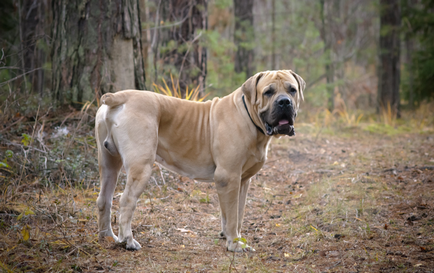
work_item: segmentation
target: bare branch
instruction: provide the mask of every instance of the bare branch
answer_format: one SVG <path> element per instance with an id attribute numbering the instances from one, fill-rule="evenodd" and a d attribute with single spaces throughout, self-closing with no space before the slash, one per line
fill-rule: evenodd
<path id="1" fill-rule="evenodd" d="M 35 69 L 34 69 L 22 74 L 15 77 L 7 81 L 0 83 L 0 87 L 1 87 L 8 84 L 9 83 L 18 79 L 26 75 L 38 70 L 42 69 L 44 68 L 40 67 Z"/>

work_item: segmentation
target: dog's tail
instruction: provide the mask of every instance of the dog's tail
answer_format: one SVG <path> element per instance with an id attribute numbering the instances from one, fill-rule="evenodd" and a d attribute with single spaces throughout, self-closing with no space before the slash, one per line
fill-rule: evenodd
<path id="1" fill-rule="evenodd" d="M 104 148 L 113 156 L 118 156 L 120 155 L 115 143 L 113 137 L 111 130 L 113 125 L 113 122 L 107 118 L 107 109 L 104 113 L 104 117 L 103 121 L 104 125 L 102 125 L 106 128 L 107 132 L 106 138 L 104 139 L 103 144 Z"/>
<path id="2" fill-rule="evenodd" d="M 111 130 L 113 125 L 113 121 L 108 118 L 109 109 L 105 109 L 102 113 L 103 117 L 102 119 L 103 125 L 106 129 L 106 136 L 102 144 L 106 150 L 113 156 L 119 156 L 119 152 L 113 139 Z M 105 93 L 101 98 L 101 102 L 106 105 L 110 107 L 114 107 L 122 104 L 126 102 L 127 98 L 128 97 L 121 93 L 112 94 L 114 93 Z"/>
<path id="3" fill-rule="evenodd" d="M 115 93 L 117 94 L 111 93 L 105 93 L 101 98 L 102 103 L 108 106 L 112 107 L 117 106 L 121 104 L 123 104 L 127 101 L 127 97 L 125 94 L 121 93 Z"/>
<path id="4" fill-rule="evenodd" d="M 120 155 L 118 150 L 115 144 L 111 135 L 108 135 L 104 141 L 103 146 L 104 144 L 105 149 L 113 156 L 118 156 Z"/>

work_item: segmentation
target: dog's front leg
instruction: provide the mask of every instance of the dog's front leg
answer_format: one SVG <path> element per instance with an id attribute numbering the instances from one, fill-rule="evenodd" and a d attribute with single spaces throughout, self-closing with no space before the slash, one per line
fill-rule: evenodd
<path id="1" fill-rule="evenodd" d="M 238 233 L 241 234 L 241 230 L 244 216 L 245 208 L 247 193 L 249 186 L 250 182 L 250 178 L 246 179 L 244 179 L 241 181 L 241 185 L 239 194 L 239 198 L 238 217 Z"/>
<path id="2" fill-rule="evenodd" d="M 238 226 L 239 208 L 239 198 L 241 179 L 240 180 L 241 175 L 229 172 L 221 169 L 217 169 L 214 178 L 218 194 L 221 211 L 223 235 L 227 238 L 226 246 L 229 251 L 234 251 L 241 252 L 242 250 L 241 244 L 237 242 L 234 243 L 233 240 L 240 237 Z"/>

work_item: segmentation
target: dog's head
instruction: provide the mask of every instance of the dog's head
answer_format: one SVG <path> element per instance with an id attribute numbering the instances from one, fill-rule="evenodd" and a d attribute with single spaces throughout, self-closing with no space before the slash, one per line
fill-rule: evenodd
<path id="1" fill-rule="evenodd" d="M 257 115 L 261 122 L 260 126 L 268 136 L 275 135 L 287 135 L 291 136 L 295 134 L 294 127 L 294 122 L 299 106 L 300 101 L 304 99 L 303 94 L 306 84 L 302 78 L 291 70 L 280 70 L 276 71 L 268 71 L 258 73 L 247 80 L 242 86 L 242 90 L 247 102 L 251 104 L 253 110 Z"/>

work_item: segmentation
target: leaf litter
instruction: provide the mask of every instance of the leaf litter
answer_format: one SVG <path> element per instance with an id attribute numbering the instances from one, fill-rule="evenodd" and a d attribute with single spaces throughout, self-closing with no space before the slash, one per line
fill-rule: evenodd
<path id="1" fill-rule="evenodd" d="M 383 138 L 361 130 L 351 137 L 344 134 L 318 135 L 301 129 L 295 139 L 285 138 L 273 141 L 269 153 L 269 158 L 263 169 L 252 178 L 247 201 L 242 235 L 255 252 L 233 254 L 225 251 L 225 241 L 219 237 L 220 221 L 218 198 L 213 183 L 202 183 L 172 174 L 155 166 L 153 176 L 137 207 L 132 225 L 135 238 L 143 245 L 140 251 L 130 252 L 110 239 L 97 241 L 97 209 L 95 203 L 99 189 L 97 183 L 89 183 L 87 187 L 65 185 L 53 187 L 23 180 L 13 193 L 4 191 L 0 207 L 0 268 L 5 272 L 27 271 L 36 272 L 109 272 L 219 272 L 223 271 L 252 272 L 394 272 L 404 271 L 425 272 L 434 269 L 434 170 L 433 163 L 434 139 L 428 134 L 400 134 Z M 113 202 L 112 223 L 117 234 L 119 198 L 125 184 L 125 175 L 121 174 Z M 10 175 L 2 170 L 2 176 Z M 90 177 L 93 182 L 99 177 Z"/>

